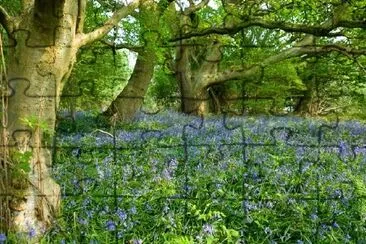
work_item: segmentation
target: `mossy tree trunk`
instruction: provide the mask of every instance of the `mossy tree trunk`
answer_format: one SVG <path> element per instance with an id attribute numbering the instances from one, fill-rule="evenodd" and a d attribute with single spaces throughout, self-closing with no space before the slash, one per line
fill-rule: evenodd
<path id="1" fill-rule="evenodd" d="M 51 226 L 59 209 L 60 195 L 60 186 L 51 178 L 50 167 L 52 163 L 51 144 L 51 137 L 55 129 L 56 113 L 63 87 L 71 71 L 76 58 L 76 54 L 80 47 L 91 43 L 103 37 L 122 18 L 126 16 L 137 7 L 137 1 L 117 11 L 104 25 L 89 33 L 83 33 L 83 25 L 85 17 L 86 0 L 53 0 L 36 0 L 32 1 L 23 1 L 22 11 L 21 15 L 12 17 L 0 5 L 0 23 L 7 32 L 10 42 L 7 64 L 8 99 L 8 123 L 1 144 L 7 148 L 9 157 L 3 160 L 1 167 L 1 185 L 0 190 L 1 228 L 20 233 L 32 233 L 38 237 Z"/>
<path id="2" fill-rule="evenodd" d="M 208 90 L 210 82 L 211 75 L 217 73 L 218 63 L 221 56 L 219 43 L 213 41 L 208 47 L 196 46 L 187 42 L 178 47 L 177 46 L 176 61 L 176 65 L 175 69 L 176 77 L 179 83 L 181 96 L 181 109 L 184 113 L 193 114 L 204 115 L 210 112 L 210 98 Z"/>

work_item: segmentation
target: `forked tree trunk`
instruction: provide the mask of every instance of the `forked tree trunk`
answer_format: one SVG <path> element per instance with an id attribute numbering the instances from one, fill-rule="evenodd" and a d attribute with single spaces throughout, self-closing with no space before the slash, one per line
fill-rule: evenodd
<path id="1" fill-rule="evenodd" d="M 50 137 L 55 130 L 56 113 L 62 89 L 70 73 L 75 60 L 78 49 L 82 46 L 87 45 L 103 37 L 123 18 L 133 11 L 138 5 L 140 1 L 135 0 L 115 11 L 111 18 L 106 21 L 104 25 L 89 33 L 84 33 L 83 29 L 85 17 L 86 0 L 33 0 L 31 1 L 22 1 L 22 15 L 15 17 L 10 17 L 2 7 L 0 22 L 8 33 L 11 43 L 8 54 L 7 76 L 10 93 L 8 100 L 8 124 L 3 132 L 2 143 L 7 158 L 2 157 L 0 168 L 0 227 L 19 233 L 31 233 L 39 237 L 51 225 L 55 215 L 59 209 L 60 193 L 60 186 L 51 178 L 49 170 L 52 162 Z"/>
<path id="2" fill-rule="evenodd" d="M 218 43 L 214 42 L 210 46 L 200 48 L 205 50 L 204 57 L 197 57 L 197 47 L 193 47 L 188 44 L 184 43 L 179 47 L 177 48 L 176 61 L 176 77 L 180 85 L 181 101 L 181 109 L 184 113 L 202 115 L 208 114 L 210 111 L 210 98 L 208 90 L 211 76 L 217 72 L 217 66 L 221 55 Z M 191 63 L 195 62 L 195 64 Z"/>
<path id="3" fill-rule="evenodd" d="M 183 112 L 187 114 L 204 115 L 208 114 L 210 112 L 210 108 L 209 103 L 210 99 L 208 91 L 205 89 L 200 89 L 192 87 L 192 84 L 186 80 L 188 78 L 186 77 L 182 77 L 186 74 L 178 74 L 179 76 L 181 97 L 181 108 Z"/>
<path id="4" fill-rule="evenodd" d="M 302 97 L 300 97 L 298 102 L 295 108 L 295 113 L 302 115 L 307 115 L 312 116 L 317 114 L 318 101 L 319 101 L 317 93 L 318 86 L 316 78 L 313 74 L 312 76 L 307 77 L 305 81 L 306 89 L 304 92 Z"/>
<path id="5" fill-rule="evenodd" d="M 153 76 L 156 59 L 155 54 L 151 51 L 144 50 L 146 51 L 141 51 L 138 55 L 134 69 L 132 74 L 126 86 L 123 90 L 108 108 L 104 114 L 119 121 L 129 121 L 133 119 L 136 113 L 141 107 L 148 88 L 150 82 Z"/>

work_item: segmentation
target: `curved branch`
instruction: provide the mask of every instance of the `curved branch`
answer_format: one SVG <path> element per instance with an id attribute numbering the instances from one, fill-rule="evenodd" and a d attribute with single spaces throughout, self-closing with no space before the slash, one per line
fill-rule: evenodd
<path id="1" fill-rule="evenodd" d="M 0 6 L 0 23 L 8 34 L 12 33 L 13 29 L 13 19 L 1 5 Z"/>
<path id="2" fill-rule="evenodd" d="M 114 13 L 111 18 L 106 21 L 104 25 L 93 31 L 87 34 L 79 33 L 77 39 L 78 39 L 77 44 L 79 47 L 90 44 L 100 39 L 108 33 L 113 27 L 117 25 L 120 20 L 125 17 L 132 13 L 138 6 L 140 1 L 138 0 L 134 0 L 132 3 L 119 9 L 115 12 Z"/>
<path id="3" fill-rule="evenodd" d="M 366 21 L 362 20 L 358 21 L 352 21 L 348 20 L 343 16 L 346 6 L 339 6 L 333 11 L 333 16 L 323 23 L 313 25 L 297 23 L 287 23 L 283 21 L 268 21 L 261 18 L 257 18 L 249 19 L 245 21 L 231 24 L 231 26 L 226 26 L 214 27 L 187 33 L 179 37 L 174 38 L 170 41 L 177 41 L 194 37 L 206 36 L 212 34 L 217 34 L 221 35 L 228 34 L 235 34 L 246 28 L 254 26 L 260 27 L 268 29 L 277 29 L 282 30 L 286 32 L 290 32 L 310 34 L 316 36 L 325 36 L 332 37 L 339 36 L 339 33 L 329 33 L 333 30 L 339 27 L 352 28 L 361 28 L 366 29 Z M 226 16 L 230 18 L 230 15 Z"/>
<path id="4" fill-rule="evenodd" d="M 208 75 L 211 77 L 207 77 L 205 87 L 208 87 L 217 84 L 225 82 L 231 80 L 235 80 L 249 78 L 263 71 L 264 68 L 287 59 L 307 54 L 322 54 L 329 53 L 334 51 L 339 52 L 347 56 L 347 57 L 354 56 L 366 55 L 366 49 L 359 49 L 347 47 L 336 45 L 330 44 L 332 45 L 321 45 L 315 46 L 311 45 L 303 46 L 298 46 L 287 49 L 280 53 L 276 55 L 270 57 L 264 60 L 260 63 L 254 65 L 247 69 L 235 69 L 223 71 L 216 74 Z"/>
<path id="5" fill-rule="evenodd" d="M 249 20 L 236 25 L 231 27 L 216 27 L 188 33 L 176 38 L 175 38 L 170 41 L 177 41 L 194 37 L 207 36 L 205 35 L 216 34 L 222 35 L 227 34 L 235 34 L 246 28 L 254 26 L 261 27 L 268 29 L 279 29 L 288 32 L 294 32 L 311 34 L 315 36 L 339 36 L 339 34 L 329 33 L 332 30 L 338 27 L 346 27 L 344 21 L 337 25 L 333 25 L 330 23 L 326 25 L 316 25 L 298 24 L 279 22 L 274 22 L 257 19 L 255 20 Z M 352 28 L 359 28 L 358 26 Z"/>

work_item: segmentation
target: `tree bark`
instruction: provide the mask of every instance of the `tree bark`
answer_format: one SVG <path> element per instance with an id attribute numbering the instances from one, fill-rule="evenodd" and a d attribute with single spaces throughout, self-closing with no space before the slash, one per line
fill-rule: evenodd
<path id="1" fill-rule="evenodd" d="M 104 114 L 107 116 L 119 121 L 129 121 L 133 119 L 136 113 L 141 107 L 148 88 L 148 86 L 153 76 L 156 59 L 155 55 L 152 50 L 144 50 L 139 53 L 136 62 L 133 72 L 126 86 L 123 90 L 114 101 L 113 101 Z"/>
<path id="2" fill-rule="evenodd" d="M 113 102 L 111 104 L 104 113 L 107 117 L 110 117 L 112 121 L 125 121 L 123 122 L 131 121 L 142 106 L 149 84 L 153 77 L 155 65 L 156 65 L 159 46 L 161 42 L 160 36 L 156 34 L 159 33 L 159 22 L 162 15 L 171 2 L 163 8 L 159 8 L 157 3 L 152 0 L 146 0 L 141 3 L 139 9 L 141 16 L 146 16 L 140 20 L 141 31 L 140 34 L 145 45 L 139 47 L 131 45 L 116 45 L 115 48 L 125 48 L 137 52 L 138 54 L 135 66 L 131 76 L 126 86 Z"/>
<path id="3" fill-rule="evenodd" d="M 6 227 L 11 231 L 27 234 L 31 232 L 39 236 L 51 226 L 53 220 L 59 209 L 60 195 L 60 187 L 51 177 L 50 170 L 52 159 L 50 140 L 46 140 L 54 130 L 56 118 L 56 111 L 64 82 L 68 77 L 74 62 L 77 50 L 73 42 L 74 19 L 77 15 L 77 5 L 64 3 L 51 3 L 43 1 L 36 1 L 32 12 L 30 11 L 20 19 L 19 27 L 9 36 L 13 43 L 9 49 L 9 57 L 7 70 L 8 76 L 8 85 L 11 93 L 8 99 L 8 117 L 7 138 L 4 143 L 9 150 L 9 156 L 7 160 L 8 178 L 2 193 L 8 197 L 1 199 L 1 208 L 8 208 L 6 216 L 2 216 L 6 221 Z M 70 13 L 67 17 L 56 14 L 60 11 Z"/>
<path id="4" fill-rule="evenodd" d="M 0 228 L 0 232 L 9 231 L 35 236 L 34 243 L 51 226 L 59 210 L 60 194 L 60 186 L 51 178 L 50 169 L 52 162 L 51 143 L 56 121 L 56 113 L 63 87 L 69 76 L 76 58 L 76 53 L 80 47 L 102 38 L 122 18 L 126 16 L 137 7 L 138 1 L 134 1 L 129 5 L 116 11 L 110 19 L 101 27 L 89 33 L 82 33 L 85 10 L 85 0 L 67 0 L 59 1 L 35 0 L 33 1 L 23 1 L 23 10 L 21 15 L 16 17 L 10 17 L 1 6 L 0 11 L 0 24 L 4 25 L 11 42 L 8 53 L 7 68 L 7 78 L 9 91 L 7 112 L 8 116 L 7 126 L 3 130 L 1 144 L 4 149 L 1 156 L 0 173 Z"/>
<path id="5" fill-rule="evenodd" d="M 177 46 L 175 73 L 180 86 L 181 100 L 181 110 L 185 113 L 191 114 L 204 115 L 210 112 L 210 98 L 208 90 L 211 76 L 217 72 L 219 60 L 220 60 L 221 56 L 220 44 L 213 40 L 210 46 L 206 47 L 193 45 L 187 42 L 182 43 L 178 48 Z"/>

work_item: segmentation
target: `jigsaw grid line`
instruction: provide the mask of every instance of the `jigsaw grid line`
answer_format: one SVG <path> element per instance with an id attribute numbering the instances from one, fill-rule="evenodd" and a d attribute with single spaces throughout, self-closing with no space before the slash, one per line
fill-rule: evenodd
<path id="1" fill-rule="evenodd" d="M 86 197 L 91 201 L 96 198 L 112 199 L 114 207 L 113 211 L 117 216 L 122 201 L 140 198 L 142 194 L 133 194 L 133 189 L 130 194 L 120 193 L 120 182 L 126 180 L 120 178 L 119 174 L 123 174 L 123 170 L 132 166 L 122 162 L 120 158 L 125 152 L 128 156 L 141 153 L 146 150 L 161 150 L 180 149 L 183 153 L 179 157 L 176 178 L 181 178 L 182 189 L 179 193 L 157 200 L 169 202 L 183 200 L 185 224 L 188 220 L 190 203 L 202 199 L 225 202 L 236 202 L 241 206 L 239 211 L 243 226 L 250 224 L 250 212 L 254 209 L 250 206 L 257 204 L 272 204 L 284 200 L 280 198 L 276 199 L 257 197 L 253 190 L 252 185 L 260 184 L 260 176 L 255 176 L 253 172 L 261 171 L 261 165 L 257 163 L 253 155 L 256 151 L 268 148 L 290 148 L 301 151 L 311 151 L 315 154 L 311 160 L 298 160 L 298 168 L 292 172 L 301 178 L 303 172 L 304 164 L 308 163 L 315 167 L 321 167 L 329 163 L 321 157 L 329 151 L 334 152 L 345 165 L 357 159 L 360 150 L 365 150 L 366 146 L 358 143 L 352 144 L 350 150 L 337 143 L 327 144 L 325 139 L 327 132 L 337 130 L 340 123 L 336 114 L 336 122 L 323 123 L 318 125 L 315 130 L 314 143 L 298 143 L 298 131 L 290 126 L 283 126 L 271 128 L 265 132 L 270 135 L 270 141 L 250 141 L 251 135 L 246 131 L 245 126 L 241 123 L 230 124 L 230 120 L 237 120 L 231 117 L 236 111 L 226 111 L 222 116 L 221 124 L 216 126 L 227 133 L 237 133 L 240 137 L 235 137 L 237 141 L 221 142 L 209 141 L 205 143 L 196 143 L 191 141 L 191 134 L 200 134 L 205 128 L 209 120 L 202 116 L 198 119 L 194 119 L 194 123 L 188 123 L 183 125 L 180 132 L 180 143 L 165 144 L 157 143 L 153 149 L 149 148 L 150 143 L 149 138 L 154 136 L 159 139 L 164 137 L 164 131 L 144 129 L 140 133 L 138 145 L 120 145 L 121 138 L 118 134 L 119 130 L 116 126 L 111 126 L 112 136 L 109 140 L 110 144 L 93 147 L 89 147 L 82 145 L 63 145 L 62 134 L 58 130 L 53 139 L 53 145 L 44 145 L 40 146 L 53 152 L 53 167 L 62 167 L 64 162 L 58 162 L 59 152 L 67 152 L 73 154 L 75 162 L 80 166 L 81 174 L 76 176 L 76 182 L 72 183 L 78 190 L 68 193 L 64 187 L 61 198 L 71 203 L 73 198 Z M 194 174 L 195 166 L 195 157 L 193 151 L 207 150 L 207 155 L 216 153 L 218 158 L 217 164 L 225 159 L 225 148 L 233 149 L 233 152 L 239 153 L 241 157 L 239 174 L 231 180 L 237 180 L 241 182 L 241 192 L 242 198 L 218 197 L 209 196 L 198 198 L 192 196 L 192 183 L 189 177 Z M 111 192 L 105 194 L 101 193 L 93 193 L 101 183 L 94 179 L 95 173 L 89 176 L 83 170 L 93 163 L 87 160 L 83 162 L 82 156 L 95 152 L 101 152 L 107 155 L 112 154 L 112 163 L 114 170 L 119 168 L 122 172 L 111 172 L 112 183 Z M 288 188 L 298 188 L 287 195 L 288 201 L 299 202 L 316 201 L 317 205 L 315 212 L 320 215 L 322 210 L 320 204 L 328 201 L 340 202 L 349 200 L 343 191 L 340 195 L 328 196 L 321 191 L 321 171 L 316 171 L 315 191 L 310 194 L 303 194 L 304 188 L 301 182 Z M 16 82 L 25 82 L 29 85 L 23 91 L 24 96 L 36 99 L 43 98 L 55 98 L 55 94 L 41 95 L 28 93 L 32 82 L 22 77 L 8 81 L 8 91 L 5 97 L 13 96 L 15 92 L 13 88 Z M 247 101 L 253 101 L 264 100 L 273 105 L 269 112 L 275 118 L 277 113 L 272 109 L 275 105 L 275 98 L 268 96 L 252 96 L 243 94 L 242 96 L 231 98 L 227 101 L 243 101 L 243 110 Z M 86 82 L 92 87 L 90 94 L 94 95 L 94 81 L 83 80 L 78 83 L 79 90 L 72 94 L 62 94 L 61 98 L 76 98 L 84 95 L 83 87 Z M 263 46 L 245 45 L 243 40 L 240 51 L 241 61 L 245 60 L 243 49 L 268 48 Z M 366 195 L 359 194 L 353 184 L 351 192 L 354 201 L 361 199 L 366 199 Z M 317 244 L 322 225 L 320 221 L 315 221 L 315 240 Z M 171 100 L 201 100 L 193 97 L 169 96 Z M 29 47 L 44 48 L 55 45 L 55 42 L 42 45 L 35 45 L 30 43 Z M 151 116 L 165 112 L 158 110 L 150 113 L 142 111 L 143 116 Z M 17 147 L 16 143 L 0 145 L 3 149 Z M 120 242 L 118 227 L 114 230 L 116 243 Z M 31 35 L 28 30 L 18 30 L 19 34 Z M 145 99 L 140 96 L 128 96 L 119 98 Z M 349 96 L 341 91 L 340 94 L 330 95 L 332 97 Z M 11 193 L 0 194 L 0 198 L 12 197 Z M 161 48 L 176 48 L 176 46 L 162 44 Z M 189 234 L 189 225 L 187 224 L 183 234 Z M 247 234 L 241 230 L 241 237 L 244 241 Z M 223 183 L 213 181 L 211 188 Z M 263 78 L 264 68 L 260 79 L 256 82 L 261 83 Z M 180 38 L 180 46 L 187 45 Z M 205 44 L 191 44 L 197 48 Z M 231 46 L 220 46 L 221 51 Z M 195 28 L 191 26 L 183 26 L 182 30 L 186 28 Z M 45 194 L 39 194 L 39 198 L 44 198 Z M 220 60 L 207 60 L 205 61 L 219 62 Z M 24 131 L 29 133 L 31 138 L 33 131 Z M 242 69 L 247 68 L 242 61 Z M 297 95 L 285 98 L 290 100 Z M 280 120 L 285 116 L 277 116 Z M 34 144 L 28 146 L 34 149 Z M 268 152 L 269 157 L 274 155 Z M 211 189 L 207 189 L 209 193 Z"/>

